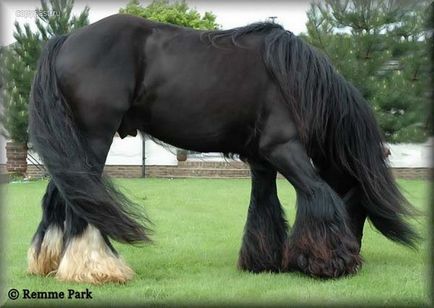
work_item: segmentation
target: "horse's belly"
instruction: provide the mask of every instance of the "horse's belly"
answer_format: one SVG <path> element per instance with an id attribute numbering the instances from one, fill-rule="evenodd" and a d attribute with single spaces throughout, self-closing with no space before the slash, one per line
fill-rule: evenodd
<path id="1" fill-rule="evenodd" d="M 150 111 L 151 119 L 145 125 L 145 130 L 152 136 L 170 144 L 180 147 L 197 151 L 206 152 L 239 152 L 242 145 L 251 133 L 255 119 L 255 115 L 245 112 L 240 112 L 233 104 L 231 108 L 225 104 L 217 104 L 212 106 L 203 102 L 195 104 L 195 102 L 186 103 L 181 100 L 175 101 L 155 101 Z"/>

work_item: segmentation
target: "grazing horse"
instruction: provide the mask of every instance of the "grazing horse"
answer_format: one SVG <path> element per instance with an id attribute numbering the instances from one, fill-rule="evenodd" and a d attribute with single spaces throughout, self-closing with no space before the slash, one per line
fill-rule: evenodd
<path id="1" fill-rule="evenodd" d="M 412 208 L 399 191 L 387 167 L 381 133 L 368 104 L 354 87 L 335 71 L 326 58 L 302 40 L 275 23 L 258 23 L 230 30 L 200 31 L 151 21 L 127 15 L 114 15 L 69 34 L 51 39 L 44 49 L 33 85 L 30 106 L 30 138 L 51 176 L 42 204 L 43 216 L 28 253 L 28 272 L 41 275 L 52 273 L 60 280 L 94 283 L 124 282 L 132 278 L 133 272 L 110 243 L 110 239 L 125 243 L 145 242 L 149 240 L 148 222 L 140 209 L 115 189 L 101 174 L 115 132 L 122 137 L 142 132 L 174 146 L 201 152 L 219 152 L 238 155 L 250 165 L 252 177 L 251 199 L 238 264 L 240 269 L 255 272 L 269 271 L 273 272 L 300 271 L 314 277 L 333 278 L 355 273 L 361 266 L 360 250 L 363 226 L 367 217 L 380 232 L 390 239 L 412 247 L 418 236 L 404 220 Z M 297 211 L 294 224 L 290 231 L 276 189 L 276 172 L 281 173 L 295 188 L 297 196 Z"/>

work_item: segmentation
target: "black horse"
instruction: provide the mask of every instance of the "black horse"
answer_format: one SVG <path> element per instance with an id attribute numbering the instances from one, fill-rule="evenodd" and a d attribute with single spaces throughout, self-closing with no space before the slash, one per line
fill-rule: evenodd
<path id="1" fill-rule="evenodd" d="M 251 166 L 252 177 L 251 201 L 239 259 L 239 268 L 254 272 L 268 271 L 279 272 L 298 270 L 315 277 L 331 278 L 355 273 L 361 266 L 360 249 L 363 226 L 367 216 L 380 232 L 390 239 L 410 246 L 414 245 L 417 235 L 403 219 L 411 213 L 409 204 L 398 190 L 385 161 L 382 135 L 368 104 L 354 87 L 336 72 L 325 57 L 290 32 L 273 23 L 259 23 L 226 31 L 198 31 L 124 15 L 114 15 L 70 34 L 50 40 L 45 47 L 34 82 L 30 107 L 30 139 L 52 176 L 42 202 L 43 217 L 29 251 L 29 272 L 42 275 L 55 272 L 58 279 L 96 283 L 128 281 L 134 273 L 117 254 L 108 239 L 129 243 L 148 241 L 147 221 L 136 206 L 130 202 L 102 177 L 103 167 L 115 132 L 123 137 L 141 132 L 178 147 L 203 152 L 219 152 L 238 155 Z M 275 179 L 278 171 L 295 187 L 297 195 L 297 211 L 295 223 L 290 232 L 277 193 Z"/>

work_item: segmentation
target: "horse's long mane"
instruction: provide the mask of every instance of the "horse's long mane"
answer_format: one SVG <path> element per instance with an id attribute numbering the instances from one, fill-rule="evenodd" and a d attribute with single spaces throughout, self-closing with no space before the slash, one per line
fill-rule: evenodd
<path id="1" fill-rule="evenodd" d="M 242 36 L 254 33 L 264 34 L 263 53 L 263 60 L 271 76 L 279 86 L 298 130 L 301 139 L 314 163 L 320 161 L 336 166 L 357 180 L 364 193 L 364 204 L 373 223 L 382 233 L 393 240 L 412 245 L 417 236 L 401 219 L 401 215 L 409 215 L 415 212 L 398 189 L 388 168 L 383 149 L 384 139 L 369 104 L 352 84 L 343 78 L 330 63 L 327 57 L 281 26 L 273 23 L 256 23 L 248 26 L 229 30 L 205 32 L 211 43 L 216 45 L 221 38 L 229 38 L 235 46 Z"/>
<path id="2" fill-rule="evenodd" d="M 202 38 L 207 38 L 211 44 L 218 47 L 219 46 L 218 41 L 222 39 L 229 38 L 235 46 L 239 46 L 238 39 L 248 34 L 255 33 L 268 33 L 273 30 L 277 29 L 285 31 L 281 25 L 275 23 L 267 22 L 259 22 L 255 23 L 245 26 L 231 29 L 223 30 L 216 30 L 206 31 L 202 33 Z"/>

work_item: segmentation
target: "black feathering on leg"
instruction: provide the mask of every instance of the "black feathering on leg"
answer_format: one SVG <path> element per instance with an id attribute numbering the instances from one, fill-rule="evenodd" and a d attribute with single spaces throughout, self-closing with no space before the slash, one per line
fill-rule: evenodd
<path id="1" fill-rule="evenodd" d="M 298 198 L 296 222 L 292 229 L 288 244 L 285 248 L 282 266 L 284 270 L 291 271 L 300 271 L 314 277 L 323 278 L 334 278 L 356 273 L 360 268 L 362 264 L 362 260 L 359 254 L 360 247 L 358 242 L 349 227 L 345 206 L 342 201 L 326 184 L 323 184 L 314 189 L 312 195 L 306 195 L 302 193 L 298 193 Z"/>
<path id="2" fill-rule="evenodd" d="M 287 239 L 287 223 L 280 203 L 277 196 L 277 192 L 275 180 L 277 171 L 256 165 L 251 166 L 252 174 L 252 190 L 248 216 L 241 248 L 238 265 L 240 269 L 255 272 L 269 271 L 274 272 L 280 271 L 282 260 L 282 250 Z"/>

